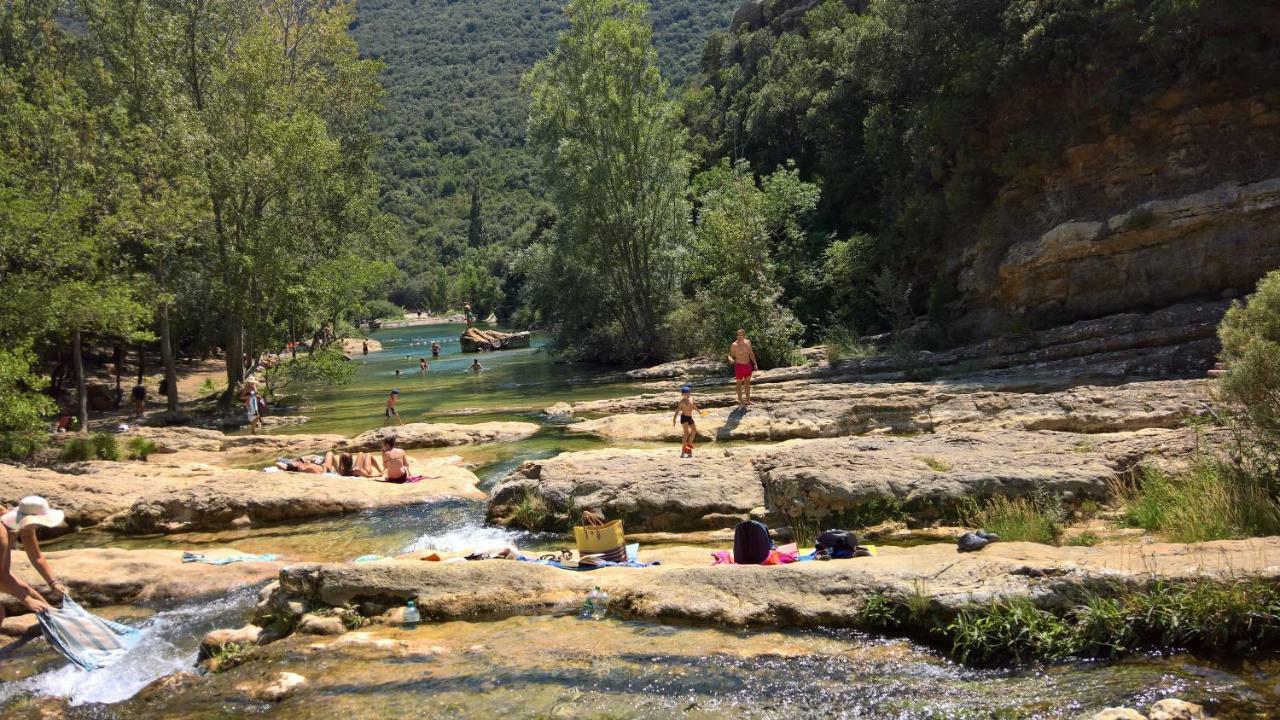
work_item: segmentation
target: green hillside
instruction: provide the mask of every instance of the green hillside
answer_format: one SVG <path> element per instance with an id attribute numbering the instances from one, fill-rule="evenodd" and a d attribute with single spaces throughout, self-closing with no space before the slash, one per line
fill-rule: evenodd
<path id="1" fill-rule="evenodd" d="M 398 263 L 405 274 L 392 298 L 405 305 L 441 308 L 464 295 L 501 304 L 493 275 L 501 276 L 507 248 L 524 243 L 553 217 L 553 209 L 539 201 L 535 164 L 524 148 L 525 101 L 518 84 L 523 73 L 551 50 L 556 33 L 565 25 L 561 2 L 553 0 L 411 0 L 361 0 L 353 31 L 363 54 L 386 63 L 382 80 L 389 93 L 374 127 L 387 142 L 375 165 L 382 179 L 381 206 L 400 220 L 409 247 Z M 699 55 L 709 33 L 726 28 L 737 0 L 655 0 L 651 13 L 664 76 L 676 85 L 697 71 Z M 444 270 L 467 253 L 466 272 L 451 275 Z M 491 275 L 473 271 L 487 266 Z"/>

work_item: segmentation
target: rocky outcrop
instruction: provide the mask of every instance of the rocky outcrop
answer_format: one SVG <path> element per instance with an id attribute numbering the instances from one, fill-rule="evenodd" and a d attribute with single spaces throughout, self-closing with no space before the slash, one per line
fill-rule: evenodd
<path id="1" fill-rule="evenodd" d="M 405 506 L 452 497 L 484 497 L 474 486 L 478 479 L 468 470 L 450 464 L 418 461 L 414 470 L 428 476 L 422 483 L 399 485 L 360 479 L 295 473 L 266 473 L 259 471 L 231 470 L 198 464 L 128 463 L 96 462 L 72 465 L 73 474 L 0 465 L 0 504 L 12 506 L 24 495 L 42 495 L 67 513 L 67 527 L 72 528 L 103 524 L 120 531 L 145 533 L 227 529 L 335 515 L 372 508 Z"/>
<path id="2" fill-rule="evenodd" d="M 178 602 L 225 594 L 235 588 L 258 584 L 276 575 L 284 563 L 278 562 L 239 562 L 221 566 L 182 562 L 182 551 L 155 549 L 128 550 L 111 548 L 89 548 L 46 552 L 47 558 L 62 582 L 66 583 L 76 601 L 85 606 L 98 607 L 144 603 Z M 12 567 L 17 576 L 42 591 L 46 585 L 22 555 L 15 555 Z M 0 601 L 7 612 L 15 614 L 27 611 L 8 595 L 0 594 Z M 220 557 L 237 553 L 233 548 L 207 548 L 200 551 L 208 557 Z"/>
<path id="3" fill-rule="evenodd" d="M 574 511 L 591 508 L 603 511 L 607 516 L 625 518 L 628 530 L 697 530 L 730 526 L 764 502 L 763 492 L 749 462 L 760 448 L 737 448 L 718 452 L 700 452 L 693 461 L 678 461 L 674 452 L 663 450 L 606 450 L 566 453 L 549 459 L 524 462 L 490 493 L 488 518 L 501 523 L 528 493 L 541 499 L 552 514 L 545 520 L 548 527 L 565 527 Z"/>
<path id="4" fill-rule="evenodd" d="M 862 383 L 786 383 L 758 388 L 753 394 L 759 403 L 747 409 L 735 407 L 736 397 L 730 391 L 698 395 L 696 400 L 707 414 L 695 418 L 701 441 L 779 440 L 857 435 L 880 430 L 899 432 L 925 432 L 998 429 L 1053 430 L 1086 433 L 1127 431 L 1150 427 L 1177 427 L 1189 419 L 1210 413 L 1209 380 L 1139 382 L 1116 386 L 1084 386 L 1058 392 L 1024 393 L 987 390 L 978 384 Z M 595 435 L 616 441 L 680 441 L 682 431 L 670 421 L 680 393 L 670 392 L 574 405 L 575 412 L 617 408 L 633 412 L 569 424 L 570 431 Z M 637 414 L 634 410 L 662 408 L 666 412 Z"/>
<path id="5" fill-rule="evenodd" d="M 530 347 L 531 334 L 526 331 L 507 333 L 470 327 L 465 330 L 460 337 L 461 351 L 465 353 L 478 352 L 482 350 L 491 351 L 524 348 Z"/>
<path id="6" fill-rule="evenodd" d="M 1001 333 L 999 337 L 938 352 L 925 350 L 828 361 L 808 358 L 802 365 L 759 371 L 753 377 L 753 386 L 802 380 L 886 380 L 946 378 L 991 386 L 1044 390 L 1070 387 L 1086 382 L 1120 382 L 1129 380 L 1204 377 L 1219 352 L 1215 329 L 1230 304 L 1229 299 L 1176 304 L 1153 311 L 1120 313 L 1043 329 Z M 630 378 L 646 380 L 713 378 L 726 385 L 732 381 L 726 365 L 696 358 L 630 371 Z M 928 324 L 907 331 L 908 337 L 925 333 Z M 888 337 L 868 339 L 870 345 L 883 344 Z"/>
<path id="7" fill-rule="evenodd" d="M 447 447 L 459 445 L 516 441 L 528 438 L 540 429 L 536 423 L 516 422 L 487 422 L 469 425 L 446 423 L 410 423 L 400 426 L 390 426 L 366 432 L 343 444 L 344 449 L 354 451 L 371 451 L 378 450 L 384 437 L 395 437 L 397 447 L 405 449 Z"/>
<path id="8" fill-rule="evenodd" d="M 1190 545 L 1154 544 L 1140 546 L 1056 547 L 1026 543 L 994 543 L 978 554 L 957 554 L 954 545 L 927 545 L 910 548 L 883 547 L 875 557 L 844 561 L 798 563 L 781 567 L 711 566 L 707 550 L 682 548 L 646 553 L 645 560 L 660 560 L 662 565 L 641 570 L 605 568 L 585 575 L 529 563 L 495 560 L 441 565 L 413 560 L 371 564 L 301 564 L 282 569 L 279 587 L 263 609 L 352 605 L 367 615 L 378 615 L 413 598 L 425 617 L 450 619 L 497 613 L 530 613 L 578 600 L 594 585 L 610 593 L 610 609 L 629 617 L 691 620 L 726 625 L 774 624 L 797 627 L 859 626 L 865 599 L 877 594 L 900 598 L 922 595 L 930 607 L 944 613 L 997 599 L 1024 598 L 1045 609 L 1067 610 L 1092 594 L 1110 596 L 1149 586 L 1157 576 L 1168 586 L 1214 578 L 1280 580 L 1280 537 Z"/>
<path id="9" fill-rule="evenodd" d="M 1108 217 L 1062 223 L 1037 236 L 1011 245 L 998 269 L 998 302 L 1007 307 L 1035 311 L 1047 308 L 1074 316 L 1112 312 L 1157 301 L 1199 295 L 1215 295 L 1230 288 L 1237 292 L 1249 291 L 1263 271 L 1280 266 L 1280 235 L 1273 229 L 1280 220 L 1280 177 L 1244 184 L 1233 182 L 1178 197 L 1143 202 Z"/>
<path id="10" fill-rule="evenodd" d="M 1176 459 L 1195 450 L 1195 436 L 1189 430 L 1150 430 L 1083 437 L 1068 433 L 1009 431 L 986 433 L 946 433 L 908 437 L 854 437 L 699 450 L 692 459 L 679 459 L 673 450 L 605 450 L 570 453 L 521 465 L 490 493 L 488 518 L 502 523 L 527 495 L 540 499 L 547 509 L 546 527 L 564 527 L 580 509 L 597 508 L 610 517 L 621 517 L 631 531 L 691 531 L 730 526 L 749 516 L 796 517 L 835 522 L 857 516 L 861 524 L 899 515 L 918 522 L 954 513 L 957 506 L 969 500 L 997 494 L 1016 496 L 1044 493 L 1072 501 L 1107 498 L 1109 482 L 1148 455 L 1162 455 Z"/>
<path id="11" fill-rule="evenodd" d="M 127 441 L 133 437 L 143 438 L 155 444 L 155 452 L 165 454 L 183 452 L 219 452 L 223 450 L 223 445 L 226 435 L 218 430 L 179 426 L 163 427 L 133 426 L 128 432 L 121 434 L 121 441 Z"/>

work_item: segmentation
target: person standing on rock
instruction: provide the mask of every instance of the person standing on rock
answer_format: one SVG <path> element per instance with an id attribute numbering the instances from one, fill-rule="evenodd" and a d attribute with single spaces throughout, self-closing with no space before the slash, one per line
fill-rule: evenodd
<path id="1" fill-rule="evenodd" d="M 404 425 L 403 421 L 399 414 L 396 406 L 398 398 L 400 392 L 398 388 L 393 388 L 390 393 L 385 405 L 383 427 L 385 427 L 389 420 L 394 418 L 399 425 Z"/>
<path id="2" fill-rule="evenodd" d="M 147 393 L 145 386 L 140 383 L 135 385 L 131 392 L 134 408 L 134 421 L 139 420 L 145 412 L 146 397 Z"/>
<path id="3" fill-rule="evenodd" d="M 735 387 L 739 406 L 743 407 L 753 404 L 750 395 L 750 384 L 753 371 L 758 368 L 758 362 L 751 343 L 745 336 L 745 329 L 739 328 L 736 334 L 736 340 L 731 344 L 728 354 L 728 360 L 734 367 Z"/>
<path id="4" fill-rule="evenodd" d="M 464 301 L 463 307 L 464 309 L 464 314 L 467 327 L 470 328 L 473 326 L 473 320 L 472 307 L 469 301 Z"/>
<path id="5" fill-rule="evenodd" d="M 688 384 L 681 387 L 681 398 L 678 403 L 673 421 L 673 425 L 679 420 L 682 430 L 682 443 L 681 458 L 692 457 L 693 451 L 693 446 L 697 431 L 693 416 L 694 411 L 703 416 L 704 412 L 698 409 L 691 399 L 691 388 Z"/>
<path id="6" fill-rule="evenodd" d="M 369 347 L 367 339 L 362 341 L 362 355 L 367 356 L 369 352 Z"/>

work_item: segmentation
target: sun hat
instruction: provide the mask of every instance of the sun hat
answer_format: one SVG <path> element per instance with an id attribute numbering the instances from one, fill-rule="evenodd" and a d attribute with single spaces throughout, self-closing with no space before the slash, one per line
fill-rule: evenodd
<path id="1" fill-rule="evenodd" d="M 399 394 L 400 392 L 401 391 L 397 388 L 394 388 L 391 390 L 391 394 Z"/>
<path id="2" fill-rule="evenodd" d="M 686 384 L 681 387 L 680 390 L 683 393 L 687 393 L 691 392 L 691 386 Z"/>
<path id="3" fill-rule="evenodd" d="M 18 531 L 32 525 L 38 525 L 48 527 L 55 527 L 63 523 L 66 515 L 63 511 L 51 508 L 47 500 L 39 496 L 29 496 L 21 499 L 17 508 L 0 517 L 0 522 L 11 530 Z"/>

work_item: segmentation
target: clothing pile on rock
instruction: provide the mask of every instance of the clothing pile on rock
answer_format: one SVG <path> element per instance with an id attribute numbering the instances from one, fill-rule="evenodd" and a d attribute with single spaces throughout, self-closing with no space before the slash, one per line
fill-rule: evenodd
<path id="1" fill-rule="evenodd" d="M 815 550 L 807 555 L 799 555 L 797 545 L 793 543 L 776 547 L 770 538 L 768 529 L 764 524 L 753 520 L 747 520 L 736 525 L 733 551 L 716 551 L 712 553 L 713 564 L 762 565 L 773 565 L 788 564 L 801 561 L 841 559 L 873 556 L 876 547 L 859 545 L 854 534 L 843 530 L 829 530 L 821 534 L 817 540 Z"/>
<path id="2" fill-rule="evenodd" d="M 1000 539 L 998 535 L 981 529 L 976 532 L 969 532 L 965 533 L 958 538 L 957 545 L 958 552 L 974 552 L 979 551 L 986 547 L 989 543 L 998 541 Z"/>

